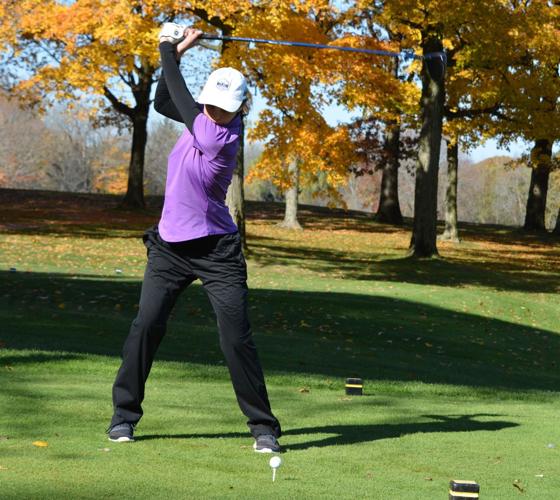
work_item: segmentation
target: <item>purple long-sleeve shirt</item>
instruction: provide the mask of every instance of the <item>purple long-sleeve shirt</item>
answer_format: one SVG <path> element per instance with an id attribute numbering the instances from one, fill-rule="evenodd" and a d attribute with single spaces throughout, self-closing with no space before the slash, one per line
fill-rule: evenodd
<path id="1" fill-rule="evenodd" d="M 193 125 L 193 133 L 185 129 L 168 157 L 167 175 L 164 206 L 159 224 L 160 235 L 165 241 L 174 242 L 190 240 L 214 234 L 222 234 L 236 232 L 237 228 L 233 221 L 225 202 L 226 193 L 235 168 L 241 128 L 239 116 L 225 126 L 217 124 L 201 112 L 195 119 Z"/>
<path id="2" fill-rule="evenodd" d="M 155 104 L 156 109 L 166 116 L 182 122 L 187 126 L 168 156 L 167 175 L 164 204 L 159 224 L 159 232 L 164 241 L 171 242 L 187 241 L 211 235 L 237 232 L 237 227 L 234 223 L 225 202 L 226 193 L 237 163 L 237 156 L 242 130 L 242 122 L 239 114 L 228 125 L 219 125 L 201 112 L 203 105 L 195 104 L 186 86 L 175 59 L 174 46 L 167 41 L 160 45 L 163 74 L 156 91 Z"/>

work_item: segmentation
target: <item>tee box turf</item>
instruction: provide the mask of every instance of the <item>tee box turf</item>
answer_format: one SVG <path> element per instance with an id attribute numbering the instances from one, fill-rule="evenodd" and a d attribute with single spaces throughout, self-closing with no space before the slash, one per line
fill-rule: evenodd
<path id="1" fill-rule="evenodd" d="M 346 389 L 346 395 L 363 395 L 363 380 L 360 378 L 347 378 L 345 387 Z"/>
<path id="2" fill-rule="evenodd" d="M 480 487 L 475 481 L 453 480 L 450 481 L 449 500 L 462 500 L 479 499 L 479 493 Z"/>

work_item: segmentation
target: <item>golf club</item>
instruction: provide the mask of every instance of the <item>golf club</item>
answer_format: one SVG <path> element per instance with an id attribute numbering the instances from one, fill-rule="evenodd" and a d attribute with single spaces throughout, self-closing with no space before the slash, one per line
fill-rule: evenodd
<path id="1" fill-rule="evenodd" d="M 410 49 L 397 52 L 373 49 L 351 47 L 334 45 L 318 44 L 303 42 L 265 39 L 225 36 L 210 34 L 203 34 L 200 39 L 213 40 L 230 41 L 250 43 L 257 43 L 279 45 L 310 48 L 321 49 L 329 49 L 343 51 L 362 53 L 366 54 L 398 58 L 401 57 L 406 60 L 412 59 L 419 60 L 438 59 L 446 66 L 447 60 L 445 52 L 433 52 L 423 55 L 417 55 Z"/>

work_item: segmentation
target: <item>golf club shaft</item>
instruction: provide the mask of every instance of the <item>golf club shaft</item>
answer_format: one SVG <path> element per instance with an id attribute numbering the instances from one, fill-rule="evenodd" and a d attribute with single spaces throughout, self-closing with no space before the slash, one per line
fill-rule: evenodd
<path id="1" fill-rule="evenodd" d="M 243 42 L 250 43 L 260 43 L 289 46 L 302 47 L 320 49 L 328 49 L 369 54 L 372 55 L 385 56 L 397 58 L 401 57 L 420 60 L 427 59 L 440 59 L 445 65 L 446 61 L 446 57 L 444 52 L 434 52 L 423 55 L 418 55 L 409 51 L 401 52 L 396 52 L 381 50 L 340 46 L 291 41 L 251 38 L 227 36 L 223 36 L 211 34 L 203 34 L 200 39 Z"/>

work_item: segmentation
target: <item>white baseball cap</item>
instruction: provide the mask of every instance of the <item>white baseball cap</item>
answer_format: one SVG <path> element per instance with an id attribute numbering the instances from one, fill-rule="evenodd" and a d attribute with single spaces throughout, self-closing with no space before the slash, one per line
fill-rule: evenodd
<path id="1" fill-rule="evenodd" d="M 211 73 L 200 94 L 197 100 L 199 103 L 213 105 L 221 108 L 229 112 L 235 112 L 240 108 L 246 96 L 247 88 L 247 84 L 244 75 L 235 68 L 225 67 L 218 69 Z"/>

